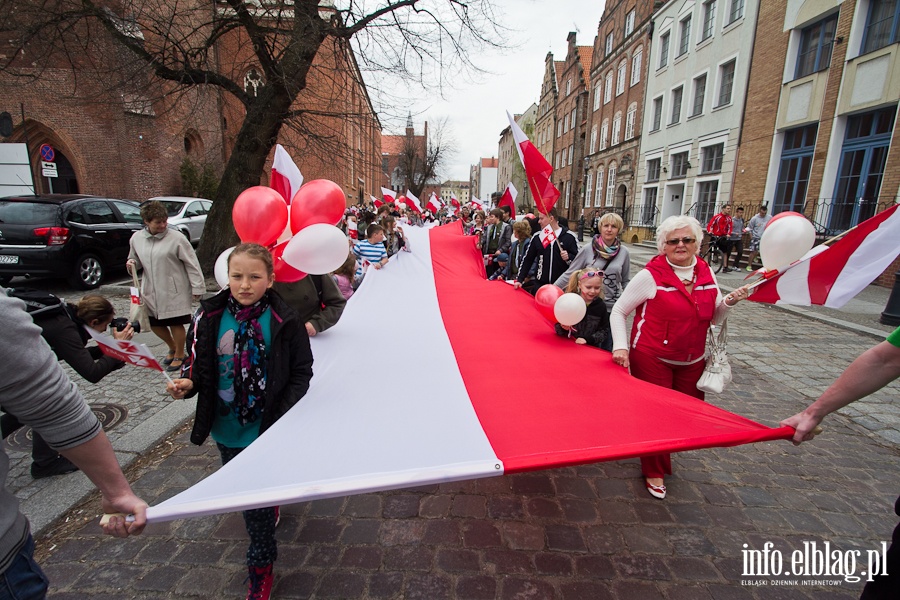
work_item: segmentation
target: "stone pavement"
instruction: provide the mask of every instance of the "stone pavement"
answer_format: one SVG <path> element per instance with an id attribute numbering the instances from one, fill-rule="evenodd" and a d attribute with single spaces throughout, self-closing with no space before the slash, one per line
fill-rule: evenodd
<path id="1" fill-rule="evenodd" d="M 879 549 L 897 523 L 891 509 L 898 490 L 898 417 L 895 410 L 900 385 L 896 384 L 826 420 L 824 435 L 798 448 L 782 441 L 673 455 L 675 475 L 667 479 L 669 498 L 656 501 L 644 490 L 637 459 L 284 506 L 274 598 L 476 598 L 645 599 L 857 598 L 863 585 L 849 576 L 774 576 L 745 572 L 746 550 L 769 548 L 791 569 L 791 552 L 827 543 L 846 560 L 861 550 L 858 563 L 847 569 L 857 575 L 866 570 L 866 551 Z M 52 598 L 244 598 L 246 534 L 239 514 L 223 515 L 153 525 L 140 537 L 120 541 L 102 536 L 95 521 L 100 509 L 95 499 L 69 511 L 38 539 L 38 555 L 52 582 Z M 747 302 L 732 312 L 729 345 L 735 377 L 733 386 L 708 401 L 769 425 L 804 408 L 854 357 L 877 342 L 872 331 L 854 330 L 850 319 L 841 325 L 799 317 L 797 313 Z M 214 446 L 190 446 L 183 426 L 159 444 L 149 443 L 128 474 L 137 492 L 153 504 L 170 497 L 219 467 Z M 107 382 L 83 388 L 92 403 L 101 397 L 134 404 L 133 421 L 152 419 L 178 405 L 160 396 L 161 378 L 157 375 L 131 384 Z M 69 494 L 66 485 L 83 474 L 62 477 L 32 494 L 32 507 L 56 494 Z M 740 278 L 723 276 L 722 287 L 739 286 Z M 127 437 L 112 431 L 114 447 Z"/>

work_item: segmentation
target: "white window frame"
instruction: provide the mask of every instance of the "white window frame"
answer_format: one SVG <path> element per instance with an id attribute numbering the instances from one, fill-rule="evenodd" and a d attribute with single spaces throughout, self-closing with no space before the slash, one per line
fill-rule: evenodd
<path id="1" fill-rule="evenodd" d="M 575 130 L 576 126 L 576 113 L 577 107 L 573 107 L 571 112 L 570 121 L 571 126 L 569 127 L 573 130 Z"/>
<path id="2" fill-rule="evenodd" d="M 708 73 L 704 72 L 696 76 L 692 79 L 692 87 L 691 110 L 689 118 L 703 114 L 705 107 L 706 92 L 708 88 Z M 703 90 L 699 110 L 696 110 L 697 106 L 698 90 L 698 84 L 701 79 L 703 82 Z"/>
<path id="3" fill-rule="evenodd" d="M 600 109 L 602 96 L 601 83 L 599 80 L 594 87 L 593 111 Z"/>
<path id="4" fill-rule="evenodd" d="M 609 103 L 612 98 L 612 92 L 613 74 L 611 70 L 605 75 L 604 88 L 604 104 Z"/>
<path id="5" fill-rule="evenodd" d="M 627 71 L 627 67 L 628 61 L 624 60 L 617 66 L 616 87 L 616 96 L 621 95 L 625 90 L 625 84 Z"/>
<path id="6" fill-rule="evenodd" d="M 704 41 L 713 37 L 715 30 L 717 0 L 707 0 L 701 4 L 702 12 L 702 18 L 701 35 L 700 42 Z"/>
<path id="7" fill-rule="evenodd" d="M 607 34 L 605 41 L 605 56 L 611 54 L 613 46 L 613 33 L 612 31 Z"/>
<path id="8" fill-rule="evenodd" d="M 571 93 L 571 82 L 572 82 L 571 78 L 567 80 L 566 85 L 566 96 L 570 95 Z"/>
<path id="9" fill-rule="evenodd" d="M 600 149 L 601 151 L 606 149 L 608 145 L 609 126 L 609 122 L 608 118 L 603 120 L 601 127 L 600 140 Z"/>
<path id="10" fill-rule="evenodd" d="M 563 133 L 567 133 L 569 130 L 569 115 L 567 111 L 564 115 L 563 124 Z"/>
<path id="11" fill-rule="evenodd" d="M 606 201 L 605 206 L 612 206 L 615 194 L 617 163 L 614 161 L 608 164 L 607 177 Z"/>
<path id="12" fill-rule="evenodd" d="M 590 154 L 592 154 L 596 151 L 597 135 L 598 133 L 596 124 L 594 124 L 591 131 L 590 140 Z"/>
<path id="13" fill-rule="evenodd" d="M 657 69 L 661 69 L 667 66 L 668 62 L 668 57 L 671 45 L 671 30 L 670 30 L 660 34 L 660 54 Z"/>
<path id="14" fill-rule="evenodd" d="M 632 104 L 629 108 L 626 114 L 625 136 L 624 138 L 626 141 L 632 139 L 634 136 L 637 107 L 637 104 Z"/>
<path id="15" fill-rule="evenodd" d="M 661 95 L 653 99 L 653 113 L 651 116 L 652 119 L 650 125 L 651 127 L 650 132 L 660 131 L 662 124 L 662 118 L 664 110 L 664 95 Z"/>
<path id="16" fill-rule="evenodd" d="M 673 89 L 671 93 L 672 100 L 670 118 L 668 125 L 674 125 L 680 123 L 681 119 L 681 114 L 683 107 L 683 90 L 684 86 L 680 85 Z"/>
<path id="17" fill-rule="evenodd" d="M 574 156 L 574 144 L 570 144 L 569 147 L 568 165 L 572 165 Z"/>
<path id="18" fill-rule="evenodd" d="M 629 36 L 634 30 L 635 18 L 635 9 L 633 9 L 626 14 L 625 21 L 624 33 L 625 37 Z"/>
<path id="19" fill-rule="evenodd" d="M 564 208 L 568 209 L 570 205 L 570 196 L 571 182 L 566 180 L 565 185 L 565 203 Z"/>
<path id="20" fill-rule="evenodd" d="M 639 47 L 635 52 L 632 58 L 632 68 L 630 86 L 633 86 L 640 82 L 642 63 L 642 47 Z"/>
<path id="21" fill-rule="evenodd" d="M 721 62 L 718 67 L 718 85 L 716 97 L 716 103 L 715 108 L 727 106 L 733 103 L 734 99 L 734 92 L 737 70 L 737 57 L 733 57 Z M 721 101 L 725 80 L 725 68 L 729 65 L 733 65 L 731 77 L 728 102 Z"/>
<path id="22" fill-rule="evenodd" d="M 679 29 L 678 52 L 676 58 L 686 55 L 690 49 L 692 19 L 692 15 L 689 15 L 680 21 L 679 22 Z"/>
<path id="23" fill-rule="evenodd" d="M 728 21 L 726 25 L 729 25 L 739 20 L 744 16 L 745 0 L 731 0 L 729 5 L 728 16 Z"/>
<path id="24" fill-rule="evenodd" d="M 585 209 L 590 207 L 592 192 L 592 181 L 593 171 L 587 170 L 585 177 L 585 193 L 583 205 Z"/>
<path id="25" fill-rule="evenodd" d="M 621 127 L 622 119 L 622 115 L 621 110 L 615 113 L 612 125 L 611 146 L 617 145 L 620 141 Z"/>
<path id="26" fill-rule="evenodd" d="M 563 147 L 561 151 L 561 162 L 560 166 L 562 167 L 566 166 L 568 155 L 568 147 Z"/>
<path id="27" fill-rule="evenodd" d="M 557 132 L 556 136 L 557 138 L 561 137 L 562 133 L 562 120 L 558 120 L 560 121 L 557 121 Z"/>
<path id="28" fill-rule="evenodd" d="M 596 189 L 595 187 L 594 207 L 601 207 L 603 199 L 603 184 L 604 170 L 603 165 L 597 168 Z"/>

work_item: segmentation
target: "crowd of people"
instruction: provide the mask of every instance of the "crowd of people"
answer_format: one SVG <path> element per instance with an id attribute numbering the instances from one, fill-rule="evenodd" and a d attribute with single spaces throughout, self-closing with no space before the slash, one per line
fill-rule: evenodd
<path id="1" fill-rule="evenodd" d="M 148 308 L 153 333 L 165 342 L 168 352 L 162 361 L 176 376 L 166 387 L 173 398 L 198 398 L 190 441 L 201 446 L 211 436 L 225 465 L 303 398 L 312 379 L 314 358 L 309 339 L 336 325 L 349 299 L 371 269 L 389 268 L 391 256 L 414 251 L 403 227 L 459 221 L 484 260 L 486 279 L 504 281 L 533 295 L 548 284 L 580 296 L 586 305 L 583 319 L 575 325 L 555 324 L 556 334 L 579 344 L 609 351 L 606 358 L 638 378 L 704 400 L 704 393 L 696 387 L 705 365 L 707 333 L 712 326 L 723 323 L 735 305 L 750 296 L 746 285 L 723 295 L 713 272 L 699 254 L 705 229 L 691 216 L 665 218 L 656 231 L 657 254 L 632 278 L 629 252 L 620 239 L 625 223 L 616 213 L 598 216 L 592 239 L 581 247 L 555 209 L 514 220 L 508 206 L 485 211 L 464 205 L 459 211 L 418 212 L 391 205 L 349 208 L 339 226 L 348 236 L 348 258 L 332 275 L 308 275 L 296 282 L 276 282 L 272 256 L 267 248 L 250 242 L 236 246 L 227 259 L 228 286 L 208 299 L 196 255 L 184 237 L 167 228 L 167 216 L 160 203 L 150 202 L 140 210 L 147 228 L 133 235 L 127 267 L 142 272 L 141 295 Z M 103 528 L 109 535 L 126 536 L 142 532 L 147 507 L 128 487 L 101 427 L 54 358 L 64 359 L 92 383 L 123 364 L 85 348 L 84 326 L 105 332 L 115 314 L 110 303 L 100 296 L 89 296 L 41 325 L 5 294 L 0 294 L 0 319 L 5 330 L 25 341 L 28 353 L 2 346 L 2 359 L 17 377 L 0 387 L 4 436 L 24 422 L 36 428 L 33 474 L 55 463 L 54 475 L 81 468 L 101 489 L 105 511 L 133 515 L 133 521 L 114 516 Z M 248 599 L 269 598 L 278 551 L 275 536 L 280 514 L 278 506 L 243 511 L 250 543 L 247 551 Z M 8 579 L 26 569 L 34 589 L 46 591 L 46 579 L 31 558 L 33 544 L 25 518 L 7 492 L 0 505 L 7 529 L 0 533 L 0 572 Z M 751 233 L 751 252 L 758 252 L 759 238 L 767 220 L 765 206 L 745 227 L 740 209 L 733 218 L 728 205 L 709 223 L 707 231 L 735 243 L 734 231 Z M 673 473 L 668 453 L 640 458 L 647 492 L 658 499 L 666 498 L 665 476 Z M 826 413 L 860 396 L 844 394 L 787 421 L 798 428 L 796 442 L 812 438 L 812 429 Z M 131 339 L 135 332 L 130 325 L 112 332 L 117 339 Z M 50 343 L 42 348 L 35 338 L 42 335 Z M 630 314 L 636 315 L 629 334 L 626 322 Z"/>

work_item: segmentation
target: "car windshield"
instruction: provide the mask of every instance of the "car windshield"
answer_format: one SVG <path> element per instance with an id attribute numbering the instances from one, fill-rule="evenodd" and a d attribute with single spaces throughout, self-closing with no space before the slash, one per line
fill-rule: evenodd
<path id="1" fill-rule="evenodd" d="M 55 204 L 51 204 L 35 202 L 0 201 L 0 223 L 11 224 L 21 224 L 25 225 L 40 224 L 51 225 L 55 223 L 59 207 Z"/>
<path id="2" fill-rule="evenodd" d="M 166 211 L 168 216 L 171 217 L 178 215 L 186 203 L 179 201 L 175 201 L 165 200 L 160 202 L 164 207 Z"/>

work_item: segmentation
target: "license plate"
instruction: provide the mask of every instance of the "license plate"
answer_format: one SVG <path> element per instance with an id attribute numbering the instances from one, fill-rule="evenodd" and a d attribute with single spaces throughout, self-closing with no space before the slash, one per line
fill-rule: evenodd
<path id="1" fill-rule="evenodd" d="M 17 264 L 19 261 L 19 257 L 15 255 L 0 255 L 0 264 Z"/>

